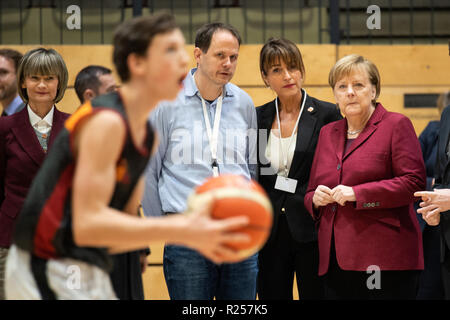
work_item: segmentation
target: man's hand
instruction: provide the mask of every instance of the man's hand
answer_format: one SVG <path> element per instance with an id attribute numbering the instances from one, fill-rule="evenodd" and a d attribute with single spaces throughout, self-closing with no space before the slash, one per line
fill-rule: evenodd
<path id="1" fill-rule="evenodd" d="M 414 193 L 414 196 L 422 198 L 422 202 L 419 204 L 421 208 L 417 212 L 421 214 L 423 218 L 429 225 L 434 226 L 438 225 L 440 222 L 440 213 L 450 210 L 450 189 L 436 189 L 433 191 L 421 191 Z"/>

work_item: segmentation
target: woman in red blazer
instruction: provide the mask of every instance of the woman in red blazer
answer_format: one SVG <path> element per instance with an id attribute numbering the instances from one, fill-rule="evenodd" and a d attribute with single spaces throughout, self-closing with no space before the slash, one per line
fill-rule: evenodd
<path id="1" fill-rule="evenodd" d="M 25 54 L 18 67 L 18 83 L 19 93 L 22 99 L 27 105 L 23 110 L 13 115 L 0 118 L 0 299 L 4 298 L 4 289 L 3 285 L 4 273 L 4 265 L 10 244 L 16 218 L 20 211 L 32 181 L 43 161 L 47 151 L 52 145 L 55 138 L 62 127 L 69 114 L 58 111 L 55 106 L 63 97 L 68 82 L 68 72 L 62 57 L 53 49 L 38 48 Z"/>
<path id="2" fill-rule="evenodd" d="M 401 114 L 389 112 L 376 100 L 380 92 L 380 78 L 377 68 L 373 63 L 358 55 L 350 55 L 339 60 L 330 72 L 329 81 L 344 119 L 324 126 L 321 131 L 314 159 L 304 205 L 316 220 L 318 227 L 319 257 L 319 275 L 324 275 L 327 297 L 337 299 L 415 299 L 419 275 L 424 266 L 421 234 L 413 206 L 414 192 L 426 186 L 426 176 L 420 146 L 411 121 Z"/>

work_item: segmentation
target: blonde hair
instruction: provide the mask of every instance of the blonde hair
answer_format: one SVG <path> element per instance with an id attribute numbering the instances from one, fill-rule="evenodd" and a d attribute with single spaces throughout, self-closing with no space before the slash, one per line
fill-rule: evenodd
<path id="1" fill-rule="evenodd" d="M 344 77 L 349 75 L 355 71 L 359 71 L 363 70 L 367 73 L 370 83 L 375 86 L 376 90 L 376 94 L 375 99 L 371 102 L 376 104 L 376 100 L 379 96 L 380 92 L 380 75 L 378 70 L 374 63 L 367 59 L 362 56 L 356 54 L 352 54 L 344 57 L 337 61 L 330 71 L 328 80 L 330 85 L 333 90 L 337 82 Z"/>
<path id="2" fill-rule="evenodd" d="M 24 55 L 19 64 L 17 72 L 18 91 L 20 96 L 24 102 L 28 102 L 28 95 L 26 89 L 21 87 L 27 76 L 36 75 L 56 75 L 58 78 L 58 87 L 56 96 L 54 102 L 57 103 L 63 98 L 68 82 L 68 73 L 66 65 L 63 59 L 59 53 L 53 49 L 38 48 L 29 51 Z"/>

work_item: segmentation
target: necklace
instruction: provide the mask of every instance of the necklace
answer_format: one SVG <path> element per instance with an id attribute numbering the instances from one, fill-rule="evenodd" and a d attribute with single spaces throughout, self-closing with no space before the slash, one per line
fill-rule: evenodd
<path id="1" fill-rule="evenodd" d="M 350 135 L 355 135 L 361 132 L 362 130 L 361 128 L 360 130 L 350 131 L 348 129 L 347 134 Z"/>

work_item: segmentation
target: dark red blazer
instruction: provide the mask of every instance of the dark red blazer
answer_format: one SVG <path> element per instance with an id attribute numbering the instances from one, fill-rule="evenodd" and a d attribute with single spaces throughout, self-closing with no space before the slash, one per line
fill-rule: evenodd
<path id="1" fill-rule="evenodd" d="M 45 154 L 39 142 L 35 132 L 29 120 L 27 107 L 22 110 L 14 115 L 6 117 L 0 117 L 0 247 L 8 248 L 10 246 L 15 220 L 21 209 L 29 188 L 33 179 L 40 167 L 45 157 Z M 49 151 L 57 134 L 63 128 L 64 122 L 70 115 L 59 111 L 55 107 L 51 132 L 50 134 L 48 147 Z"/>
<path id="2" fill-rule="evenodd" d="M 369 266 L 376 265 L 382 270 L 409 270 L 424 269 L 421 233 L 413 206 L 414 192 L 426 188 L 426 174 L 420 146 L 411 121 L 403 115 L 387 111 L 381 104 L 377 104 L 376 108 L 365 128 L 344 155 L 346 139 L 347 123 L 345 119 L 328 124 L 322 128 L 316 150 L 305 200 L 306 207 L 318 224 L 319 262 L 319 276 L 324 274 L 328 271 L 332 235 L 334 231 L 336 257 L 339 265 L 343 270 L 366 271 Z M 334 203 L 314 210 L 312 200 L 317 185 L 325 185 L 331 189 L 340 184 L 353 187 L 356 197 L 356 202 L 347 202 L 344 207 Z"/>

